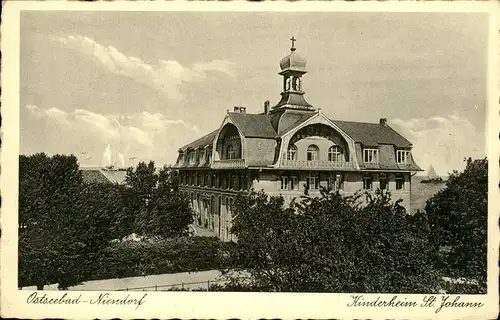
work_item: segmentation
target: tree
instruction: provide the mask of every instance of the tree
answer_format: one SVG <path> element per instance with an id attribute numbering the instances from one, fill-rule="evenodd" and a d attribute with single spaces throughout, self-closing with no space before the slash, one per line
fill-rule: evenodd
<path id="1" fill-rule="evenodd" d="M 152 236 L 168 237 L 181 236 L 187 233 L 189 224 L 193 223 L 193 212 L 190 206 L 188 199 L 178 191 L 178 171 L 166 165 L 157 172 L 152 161 L 147 165 L 141 161 L 135 170 L 131 168 L 127 171 L 126 184 L 128 187 L 124 194 L 128 193 L 126 201 L 127 210 L 133 210 L 136 214 L 135 225 L 138 232 L 143 235 Z"/>
<path id="2" fill-rule="evenodd" d="M 127 169 L 125 184 L 130 187 L 128 207 L 132 209 L 140 209 L 148 207 L 153 200 L 158 181 L 158 176 L 155 171 L 154 161 L 150 161 L 146 166 L 146 162 L 140 162 L 135 169 L 131 168 Z"/>
<path id="3" fill-rule="evenodd" d="M 424 219 L 412 217 L 403 213 L 398 204 L 390 202 L 390 195 L 380 192 L 376 195 L 367 199 L 367 205 L 359 205 L 359 196 L 345 197 L 327 190 L 322 190 L 322 197 L 312 198 L 306 195 L 300 201 L 285 208 L 283 197 L 268 197 L 265 193 L 252 191 L 238 195 L 234 207 L 235 216 L 232 231 L 239 238 L 232 271 L 245 271 L 250 273 L 252 280 L 250 287 L 268 291 L 365 292 L 391 292 L 410 293 L 433 292 L 438 291 L 439 275 L 432 267 L 432 248 L 428 242 L 428 230 Z"/>
<path id="4" fill-rule="evenodd" d="M 114 204 L 115 197 L 107 190 L 84 186 L 76 157 L 72 156 L 56 155 L 52 157 L 41 153 L 30 156 L 20 156 L 19 196 L 19 286 L 35 285 L 41 290 L 45 285 L 56 282 L 64 289 L 83 280 L 89 272 L 84 263 L 96 257 L 107 244 L 110 239 L 109 228 L 114 210 L 120 210 Z"/>
<path id="5" fill-rule="evenodd" d="M 447 275 L 456 278 L 464 278 L 477 281 L 481 292 L 486 292 L 487 260 L 487 227 L 488 205 L 488 164 L 487 159 L 474 160 L 470 158 L 466 160 L 466 166 L 463 172 L 454 171 L 450 176 L 445 188 L 441 190 L 427 201 L 425 209 L 431 229 L 431 241 L 440 252 L 437 262 L 438 266 L 446 271 Z"/>

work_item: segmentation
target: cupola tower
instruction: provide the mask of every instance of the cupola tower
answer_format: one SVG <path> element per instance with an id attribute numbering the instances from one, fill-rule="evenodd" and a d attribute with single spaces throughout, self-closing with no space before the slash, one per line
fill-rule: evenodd
<path id="1" fill-rule="evenodd" d="M 296 40 L 293 36 L 290 40 L 292 41 L 292 45 L 290 49 L 290 54 L 283 58 L 280 62 L 280 68 L 282 70 L 278 73 L 283 77 L 283 90 L 281 94 L 282 97 L 280 101 L 271 111 L 270 113 L 285 109 L 308 110 L 314 111 L 314 109 L 304 98 L 304 93 L 302 81 L 302 77 L 306 72 L 306 59 L 297 53 L 296 54 L 295 42 Z"/>

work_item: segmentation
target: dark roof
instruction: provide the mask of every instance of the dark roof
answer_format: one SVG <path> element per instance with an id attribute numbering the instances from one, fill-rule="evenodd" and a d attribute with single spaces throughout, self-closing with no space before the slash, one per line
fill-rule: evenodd
<path id="1" fill-rule="evenodd" d="M 127 172 L 126 170 L 104 170 L 100 172 L 107 178 L 109 182 L 115 183 L 122 184 L 124 183 L 126 178 Z"/>
<path id="2" fill-rule="evenodd" d="M 83 181 L 87 183 L 111 183 L 111 182 L 100 170 L 96 169 L 94 170 L 81 170 L 82 176 Z"/>
<path id="3" fill-rule="evenodd" d="M 203 147 L 212 143 L 219 129 L 217 129 L 200 138 L 180 148 L 180 149 L 184 151 L 185 150 L 191 148 Z"/>
<path id="4" fill-rule="evenodd" d="M 285 112 L 282 116 L 279 122 L 278 132 L 280 136 L 292 130 L 296 127 L 315 115 L 317 114 L 313 112 L 305 112 L 299 113 L 289 112 Z"/>
<path id="5" fill-rule="evenodd" d="M 228 113 L 231 119 L 245 137 L 276 138 L 276 133 L 271 123 L 271 116 L 262 114 L 233 113 Z"/>
<path id="6" fill-rule="evenodd" d="M 392 144 L 398 147 L 411 147 L 412 145 L 409 141 L 390 127 L 386 125 L 386 126 L 376 123 L 368 123 L 332 120 L 337 126 L 355 141 L 367 146 L 376 146 L 380 144 Z"/>

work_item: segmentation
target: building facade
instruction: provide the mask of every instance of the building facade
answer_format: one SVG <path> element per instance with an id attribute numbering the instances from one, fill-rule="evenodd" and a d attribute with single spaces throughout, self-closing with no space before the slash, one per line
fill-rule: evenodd
<path id="1" fill-rule="evenodd" d="M 279 74 L 283 79 L 283 89 L 280 100 L 273 108 L 266 100 L 262 114 L 248 114 L 245 107 L 234 107 L 233 113 L 228 111 L 218 129 L 180 148 L 175 166 L 180 172 L 180 190 L 188 196 L 197 215 L 196 224 L 214 231 L 222 240 L 235 240 L 230 232 L 232 216 L 231 207 L 237 192 L 250 189 L 263 190 L 270 195 L 282 195 L 287 203 L 303 194 L 307 187 L 310 196 L 319 196 L 321 186 L 329 187 L 343 195 L 352 195 L 358 191 L 374 192 L 378 189 L 389 190 L 394 200 L 403 199 L 402 205 L 410 212 L 411 175 L 420 169 L 413 160 L 411 152 L 412 144 L 388 125 L 385 118 L 376 123 L 350 122 L 330 119 L 318 108 L 313 107 L 305 100 L 301 77 L 306 73 L 306 60 L 298 54 L 292 44 L 291 53 L 281 60 Z"/>

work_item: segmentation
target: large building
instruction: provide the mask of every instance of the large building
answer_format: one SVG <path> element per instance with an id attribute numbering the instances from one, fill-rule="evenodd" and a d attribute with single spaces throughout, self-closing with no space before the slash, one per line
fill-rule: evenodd
<path id="1" fill-rule="evenodd" d="M 250 189 L 263 190 L 270 195 L 282 195 L 287 203 L 302 194 L 307 187 L 311 196 L 319 195 L 320 186 L 328 186 L 344 195 L 351 195 L 360 190 L 373 192 L 377 189 L 385 189 L 391 192 L 393 199 L 403 199 L 402 205 L 409 211 L 411 192 L 411 176 L 413 172 L 422 170 L 414 163 L 411 153 L 412 144 L 388 125 L 385 118 L 376 123 L 367 123 L 333 120 L 305 100 L 301 77 L 306 73 L 306 60 L 297 53 L 292 41 L 291 53 L 281 60 L 279 74 L 283 79 L 283 88 L 280 101 L 271 108 L 268 101 L 264 102 L 263 112 L 258 114 L 247 113 L 245 107 L 234 107 L 233 113 L 228 111 L 218 129 L 180 148 L 176 166 L 180 172 L 180 190 L 189 196 L 197 216 L 197 225 L 211 229 L 223 240 L 231 239 L 231 205 L 237 192 Z"/>

